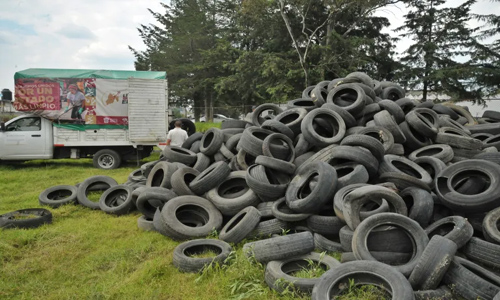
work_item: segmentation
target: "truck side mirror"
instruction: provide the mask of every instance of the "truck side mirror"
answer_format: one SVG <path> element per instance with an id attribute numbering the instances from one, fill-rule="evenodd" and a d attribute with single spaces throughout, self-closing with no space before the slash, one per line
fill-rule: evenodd
<path id="1" fill-rule="evenodd" d="M 1 122 L 0 125 L 0 130 L 1 132 L 5 132 L 6 131 L 5 122 Z"/>

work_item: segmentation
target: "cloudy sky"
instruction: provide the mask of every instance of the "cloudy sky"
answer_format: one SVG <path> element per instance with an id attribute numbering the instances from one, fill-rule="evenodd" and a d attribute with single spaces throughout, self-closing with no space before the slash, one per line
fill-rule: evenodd
<path id="1" fill-rule="evenodd" d="M 159 0 L 87 0 L 83 1 L 67 0 L 0 0 L 0 89 L 7 88 L 13 90 L 14 83 L 13 78 L 15 72 L 29 68 L 73 68 L 134 70 L 134 58 L 128 47 L 129 45 L 137 49 L 145 49 L 136 29 L 139 25 L 156 22 L 147 9 L 159 12 L 163 11 Z M 377 14 L 388 17 L 395 28 L 401 25 L 406 11 L 402 5 L 384 9 Z M 500 14 L 500 3 L 487 0 L 478 0 L 474 7 L 474 12 Z M 401 41 L 397 49 L 404 49 L 408 41 Z M 457 5 L 462 0 L 450 0 L 449 5 Z"/>
<path id="2" fill-rule="evenodd" d="M 87 0 L 83 1 L 45 0 L 0 0 L 0 89 L 7 88 L 13 90 L 14 84 L 14 72 L 30 68 L 73 68 L 134 70 L 134 58 L 128 47 L 129 45 L 137 49 L 145 49 L 136 29 L 141 24 L 153 23 L 154 19 L 146 8 L 159 12 L 163 10 L 159 0 Z"/>

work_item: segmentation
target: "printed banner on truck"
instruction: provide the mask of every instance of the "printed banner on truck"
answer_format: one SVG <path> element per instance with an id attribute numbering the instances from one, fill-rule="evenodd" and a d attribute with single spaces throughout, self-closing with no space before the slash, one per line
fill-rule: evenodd
<path id="1" fill-rule="evenodd" d="M 31 111 L 42 112 L 45 117 L 53 119 L 66 120 L 70 120 L 75 123 L 83 124 L 112 125 L 128 125 L 128 80 L 86 78 L 84 79 L 72 78 L 59 78 L 55 79 L 43 78 L 21 78 L 16 80 L 14 108 L 20 111 Z"/>

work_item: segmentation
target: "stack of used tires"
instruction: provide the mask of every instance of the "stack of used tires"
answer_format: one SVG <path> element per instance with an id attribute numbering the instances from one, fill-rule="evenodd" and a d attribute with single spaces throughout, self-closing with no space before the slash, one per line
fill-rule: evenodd
<path id="1" fill-rule="evenodd" d="M 210 263 L 225 263 L 233 245 L 244 242 L 243 249 L 248 258 L 267 265 L 264 281 L 279 293 L 286 289 L 311 294 L 313 299 L 330 299 L 344 292 L 350 281 L 378 286 L 392 295 L 392 299 L 450 299 L 455 295 L 468 299 L 493 299 L 500 291 L 500 232 L 497 225 L 500 219 L 500 115 L 486 112 L 479 125 L 466 108 L 447 103 L 418 102 L 405 98 L 405 91 L 397 84 L 373 80 L 364 73 L 354 72 L 343 78 L 321 82 L 305 90 L 301 98 L 289 101 L 285 110 L 273 104 L 262 104 L 253 112 L 252 123 L 236 120 L 222 122 L 222 129 L 212 128 L 203 134 L 195 133 L 180 147 L 167 147 L 163 152 L 163 160 L 143 166 L 141 174 L 147 180 L 132 184 L 135 206 L 145 215 L 139 218 L 139 227 L 156 231 L 174 240 L 183 241 L 174 252 L 174 264 L 185 272 L 197 272 Z M 328 271 L 318 278 L 295 278 L 294 273 L 312 262 Z M 341 263 L 328 255 L 315 254 L 314 249 L 342 253 Z M 197 258 L 192 255 L 205 250 L 215 251 L 216 257 Z M 219 240 L 205 238 L 218 231 Z"/>

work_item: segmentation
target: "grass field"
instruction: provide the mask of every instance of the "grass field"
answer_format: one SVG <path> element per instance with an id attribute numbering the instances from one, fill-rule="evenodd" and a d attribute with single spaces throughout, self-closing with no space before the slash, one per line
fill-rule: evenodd
<path id="1" fill-rule="evenodd" d="M 137 226 L 138 211 L 129 215 L 117 217 L 76 205 L 68 205 L 55 209 L 49 208 L 53 215 L 53 223 L 34 229 L 12 229 L 0 230 L 0 299 L 285 299 L 309 299 L 297 297 L 290 293 L 281 295 L 269 289 L 264 281 L 264 267 L 250 262 L 244 257 L 241 250 L 243 243 L 235 246 L 228 266 L 210 268 L 199 274 L 180 273 L 172 264 L 173 249 L 179 244 L 155 232 L 142 232 Z M 76 184 L 93 175 L 109 175 L 121 183 L 125 182 L 130 172 L 137 168 L 136 164 L 130 163 L 117 170 L 102 170 L 93 168 L 90 159 L 76 160 L 52 160 L 0 165 L 0 214 L 19 209 L 40 207 L 38 200 L 39 193 L 48 187 L 61 184 Z M 366 293 L 362 296 L 346 297 L 346 299 L 381 299 L 376 294 Z M 157 152 L 146 161 L 157 159 Z"/>

